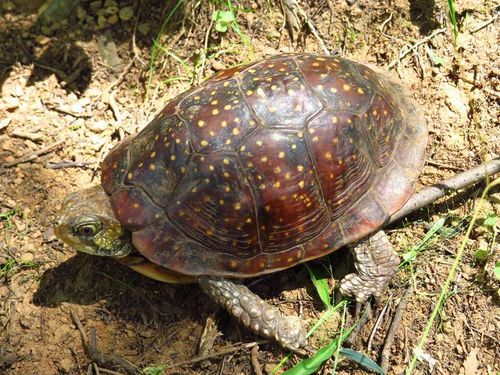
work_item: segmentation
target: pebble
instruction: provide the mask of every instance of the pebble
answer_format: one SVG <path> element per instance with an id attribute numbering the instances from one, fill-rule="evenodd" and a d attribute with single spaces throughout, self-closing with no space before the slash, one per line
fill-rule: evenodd
<path id="1" fill-rule="evenodd" d="M 9 11 L 13 11 L 16 7 L 14 3 L 10 1 L 6 1 L 2 3 L 2 9 L 9 12 Z"/>
<path id="2" fill-rule="evenodd" d="M 103 120 L 99 120 L 99 121 L 90 122 L 87 126 L 89 129 L 90 130 L 95 133 L 100 133 L 106 130 L 107 126 L 108 126 L 107 122 Z"/>
<path id="3" fill-rule="evenodd" d="M 78 100 L 74 103 L 72 104 L 70 108 L 72 113 L 82 113 L 85 111 L 85 107 L 89 105 L 90 103 L 90 98 L 86 97 L 81 98 L 83 99 Z"/>
<path id="4" fill-rule="evenodd" d="M 147 35 L 149 32 L 151 28 L 150 24 L 146 22 L 147 23 L 142 23 L 138 25 L 137 30 L 143 35 Z"/>
<path id="5" fill-rule="evenodd" d="M 117 15 L 115 14 L 111 15 L 108 19 L 108 21 L 107 21 L 109 25 L 113 25 L 117 23 L 118 23 L 119 19 Z"/>
<path id="6" fill-rule="evenodd" d="M 34 257 L 33 254 L 29 253 L 23 253 L 20 257 L 21 262 L 25 263 L 29 263 L 34 261 Z"/>
<path id="7" fill-rule="evenodd" d="M 442 89 L 446 96 L 446 103 L 452 111 L 464 118 L 466 118 L 469 110 L 467 98 L 465 94 L 456 87 L 447 83 L 442 85 Z"/>
<path id="8" fill-rule="evenodd" d="M 124 7 L 120 9 L 119 14 L 120 19 L 123 21 L 127 21 L 133 18 L 134 14 L 134 11 L 132 7 L 128 6 L 129 7 Z"/>
<path id="9" fill-rule="evenodd" d="M 3 98 L 4 105 L 4 109 L 11 111 L 18 108 L 20 104 L 19 100 L 17 98 L 10 96 Z"/>

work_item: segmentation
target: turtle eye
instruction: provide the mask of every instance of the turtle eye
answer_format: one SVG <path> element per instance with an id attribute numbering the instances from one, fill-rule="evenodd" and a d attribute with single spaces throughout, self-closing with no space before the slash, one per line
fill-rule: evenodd
<path id="1" fill-rule="evenodd" d="M 101 226 L 97 223 L 81 223 L 83 224 L 78 224 L 75 228 L 75 232 L 80 235 L 82 236 L 89 237 L 93 236 L 97 234 L 101 228 Z"/>

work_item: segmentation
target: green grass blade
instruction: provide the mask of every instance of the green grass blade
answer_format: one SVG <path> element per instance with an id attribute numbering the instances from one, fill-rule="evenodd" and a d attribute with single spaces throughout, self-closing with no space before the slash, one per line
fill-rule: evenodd
<path id="1" fill-rule="evenodd" d="M 453 279 L 460 264 L 465 248 L 480 212 L 481 207 L 488 192 L 491 188 L 497 185 L 500 185 L 500 178 L 497 178 L 486 186 L 483 192 L 480 200 L 474 211 L 472 219 L 468 226 L 466 233 L 455 256 L 455 258 L 447 277 L 441 289 L 441 292 L 429 319 L 417 347 L 413 350 L 414 354 L 406 370 L 406 375 L 410 375 L 415 367 L 417 360 L 417 353 L 422 351 L 438 314 L 440 313 L 445 300 L 449 294 L 448 290 Z"/>
<path id="2" fill-rule="evenodd" d="M 305 264 L 311 279 L 321 300 L 326 308 L 331 308 L 332 306 L 328 284 L 327 279 L 325 278 L 321 278 L 317 269 Z"/>
<path id="3" fill-rule="evenodd" d="M 400 263 L 399 269 L 403 268 L 408 264 L 412 262 L 421 251 L 427 246 L 429 241 L 442 229 L 446 221 L 446 217 L 442 217 L 437 220 L 425 235 L 423 239 L 420 242 L 420 243 L 413 247 L 407 252 L 403 256 L 403 262 Z"/>
<path id="4" fill-rule="evenodd" d="M 454 0 L 448 0 L 449 15 L 450 21 L 452 25 L 453 42 L 456 47 L 457 44 L 458 32 L 457 19 L 454 4 Z"/>
<path id="5" fill-rule="evenodd" d="M 368 369 L 369 370 L 381 375 L 386 375 L 385 371 L 376 363 L 374 361 L 364 354 L 353 350 L 349 348 L 340 348 L 340 354 L 352 361 L 353 361 Z"/>
<path id="6" fill-rule="evenodd" d="M 355 327 L 355 325 L 343 332 L 341 336 L 333 340 L 326 346 L 320 349 L 312 356 L 299 362 L 291 369 L 286 371 L 281 375 L 306 375 L 315 373 L 322 365 L 325 361 L 332 357 L 337 350 L 341 343 L 347 339 Z"/>

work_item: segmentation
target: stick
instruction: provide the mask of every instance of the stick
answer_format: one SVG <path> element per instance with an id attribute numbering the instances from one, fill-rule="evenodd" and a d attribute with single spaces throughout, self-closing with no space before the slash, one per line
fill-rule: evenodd
<path id="1" fill-rule="evenodd" d="M 186 361 L 176 363 L 172 365 L 165 367 L 165 369 L 175 368 L 176 367 L 193 364 L 199 362 L 210 359 L 220 356 L 237 352 L 241 350 L 253 348 L 255 346 L 269 342 L 269 340 L 260 340 L 262 341 L 253 342 L 227 348 L 221 351 L 206 355 L 196 357 Z"/>
<path id="2" fill-rule="evenodd" d="M 71 168 L 84 168 L 87 166 L 95 164 L 95 162 L 89 161 L 63 161 L 59 162 L 48 162 L 44 164 L 44 167 L 50 169 L 54 169 L 54 170 L 58 169 Z"/>
<path id="3" fill-rule="evenodd" d="M 479 31 L 484 28 L 498 19 L 500 15 L 500 11 L 498 9 L 493 17 L 492 17 L 488 20 L 480 24 L 476 27 L 475 28 L 470 30 L 471 33 L 474 33 Z"/>
<path id="4" fill-rule="evenodd" d="M 390 349 L 394 340 L 397 328 L 399 325 L 403 312 L 406 308 L 409 298 L 413 291 L 412 283 L 410 284 L 403 296 L 398 306 L 386 337 L 386 340 L 382 351 L 381 358 L 381 368 L 386 372 L 388 367 L 388 362 L 390 355 Z"/>
<path id="5" fill-rule="evenodd" d="M 451 178 L 423 189 L 419 192 L 412 195 L 408 201 L 400 210 L 390 217 L 389 223 L 392 223 L 425 206 L 450 193 L 466 187 L 482 180 L 486 176 L 490 176 L 500 172 L 500 156 L 487 162 L 456 175 Z"/>
<path id="6" fill-rule="evenodd" d="M 66 140 L 60 140 L 56 142 L 37 151 L 29 153 L 16 160 L 12 162 L 3 164 L 2 167 L 7 168 L 15 167 L 16 166 L 23 163 L 30 162 L 34 160 L 39 156 L 46 154 L 53 151 L 62 145 L 65 141 Z"/>
<path id="7" fill-rule="evenodd" d="M 261 367 L 258 358 L 259 348 L 256 344 L 251 350 L 251 361 L 255 374 L 256 375 L 263 375 Z"/>
<path id="8" fill-rule="evenodd" d="M 75 312 L 70 308 L 70 313 L 73 320 L 75 324 L 80 332 L 84 349 L 90 359 L 100 367 L 120 367 L 124 369 L 127 374 L 133 375 L 138 374 L 137 368 L 127 361 L 121 358 L 114 356 L 108 356 L 103 354 L 98 350 L 96 342 L 96 333 L 94 328 L 91 332 L 91 338 L 90 345 L 87 341 L 85 331 L 81 322 Z"/>
<path id="9" fill-rule="evenodd" d="M 412 45 L 402 49 L 398 57 L 394 60 L 388 65 L 387 70 L 389 70 L 393 67 L 402 59 L 411 52 L 418 48 L 421 45 L 427 42 L 433 38 L 437 35 L 446 31 L 446 28 L 443 28 L 436 30 L 431 34 Z"/>

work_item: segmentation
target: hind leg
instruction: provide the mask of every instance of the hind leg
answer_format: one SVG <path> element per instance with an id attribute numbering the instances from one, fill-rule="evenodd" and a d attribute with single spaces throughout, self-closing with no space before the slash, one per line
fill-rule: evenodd
<path id="1" fill-rule="evenodd" d="M 358 305 L 364 303 L 371 296 L 378 297 L 383 293 L 391 279 L 398 269 L 399 262 L 399 258 L 393 247 L 390 243 L 387 236 L 382 230 L 374 234 L 370 237 L 359 242 L 350 248 L 355 258 L 355 265 L 357 272 L 346 275 L 341 281 L 340 288 L 341 293 L 347 296 L 351 296 L 355 298 Z"/>

